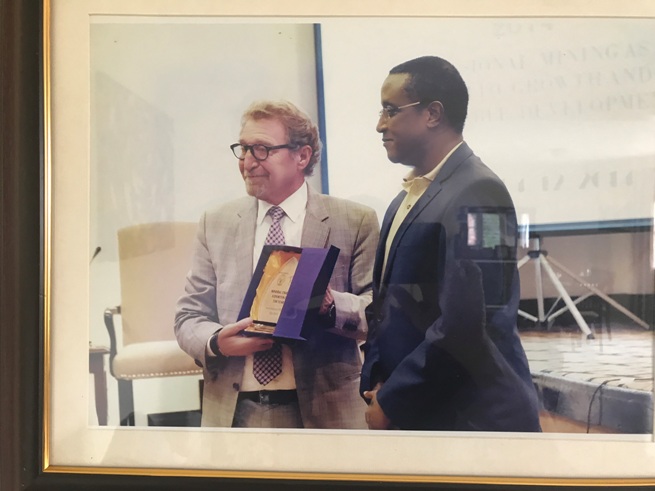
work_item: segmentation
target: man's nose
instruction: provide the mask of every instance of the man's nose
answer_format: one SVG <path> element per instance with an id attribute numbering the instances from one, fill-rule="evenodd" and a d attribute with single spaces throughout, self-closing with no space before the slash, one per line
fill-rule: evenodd
<path id="1" fill-rule="evenodd" d="M 243 163 L 244 161 L 244 166 L 246 169 L 250 169 L 255 167 L 259 165 L 260 162 L 254 158 L 254 157 L 251 150 L 248 150 L 244 156 Z"/>
<path id="2" fill-rule="evenodd" d="M 384 115 L 380 115 L 376 127 L 376 131 L 379 133 L 383 133 L 387 128 L 387 124 L 388 120 L 386 119 Z"/>

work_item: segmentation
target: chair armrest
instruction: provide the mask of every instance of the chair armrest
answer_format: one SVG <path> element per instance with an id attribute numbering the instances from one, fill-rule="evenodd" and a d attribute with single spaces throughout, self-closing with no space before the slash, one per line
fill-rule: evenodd
<path id="1" fill-rule="evenodd" d="M 121 315 L 121 309 L 120 305 L 115 307 L 105 309 L 104 314 L 104 321 L 109 337 L 110 343 L 109 364 L 110 372 L 114 377 L 113 366 L 113 360 L 117 353 L 117 345 L 115 329 L 114 322 L 114 315 Z"/>

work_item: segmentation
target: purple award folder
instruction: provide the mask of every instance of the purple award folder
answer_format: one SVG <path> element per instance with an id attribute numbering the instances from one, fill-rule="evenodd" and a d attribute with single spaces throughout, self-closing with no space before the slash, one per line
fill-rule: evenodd
<path id="1" fill-rule="evenodd" d="M 305 340 L 313 326 L 317 326 L 319 311 L 340 251 L 337 247 L 321 248 L 304 248 L 276 245 L 264 246 L 239 313 L 239 318 L 252 317 L 255 324 L 242 332 L 246 335 L 270 336 L 284 340 Z"/>

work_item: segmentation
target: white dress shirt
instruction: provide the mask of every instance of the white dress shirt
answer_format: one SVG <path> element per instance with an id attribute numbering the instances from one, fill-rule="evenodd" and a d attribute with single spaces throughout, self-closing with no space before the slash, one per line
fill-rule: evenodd
<path id="1" fill-rule="evenodd" d="M 284 210 L 285 214 L 280 223 L 285 239 L 285 245 L 300 247 L 304 220 L 305 219 L 308 194 L 307 184 L 305 182 L 299 189 L 278 205 Z M 245 391 L 272 390 L 287 390 L 296 388 L 291 349 L 287 345 L 282 344 L 282 372 L 265 386 L 260 384 L 253 376 L 253 355 L 246 356 L 244 372 L 240 390 Z M 270 227 L 272 223 L 272 218 L 267 212 L 273 205 L 259 199 L 253 253 L 253 272 L 257 264 Z"/>

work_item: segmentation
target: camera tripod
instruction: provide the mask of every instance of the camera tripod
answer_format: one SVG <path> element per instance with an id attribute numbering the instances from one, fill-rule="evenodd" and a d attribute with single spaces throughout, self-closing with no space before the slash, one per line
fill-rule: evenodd
<path id="1" fill-rule="evenodd" d="M 527 255 L 517 262 L 517 268 L 519 269 L 530 261 L 534 261 L 535 267 L 535 276 L 538 312 L 536 317 L 523 311 L 519 310 L 519 315 L 531 321 L 545 325 L 568 310 L 574 318 L 581 331 L 586 335 L 587 339 L 594 339 L 594 335 L 587 323 L 577 308 L 578 304 L 592 295 L 596 295 L 603 300 L 624 314 L 645 329 L 650 329 L 649 325 L 627 309 L 594 286 L 566 268 L 545 251 L 541 249 L 539 236 L 531 236 Z M 546 272 L 553 285 L 564 302 L 566 306 L 555 312 L 552 312 L 558 302 L 553 305 L 548 313 L 544 313 L 544 303 L 542 277 L 542 269 Z M 559 271 L 572 279 L 588 290 L 587 293 L 573 300 L 555 272 L 553 266 Z"/>

